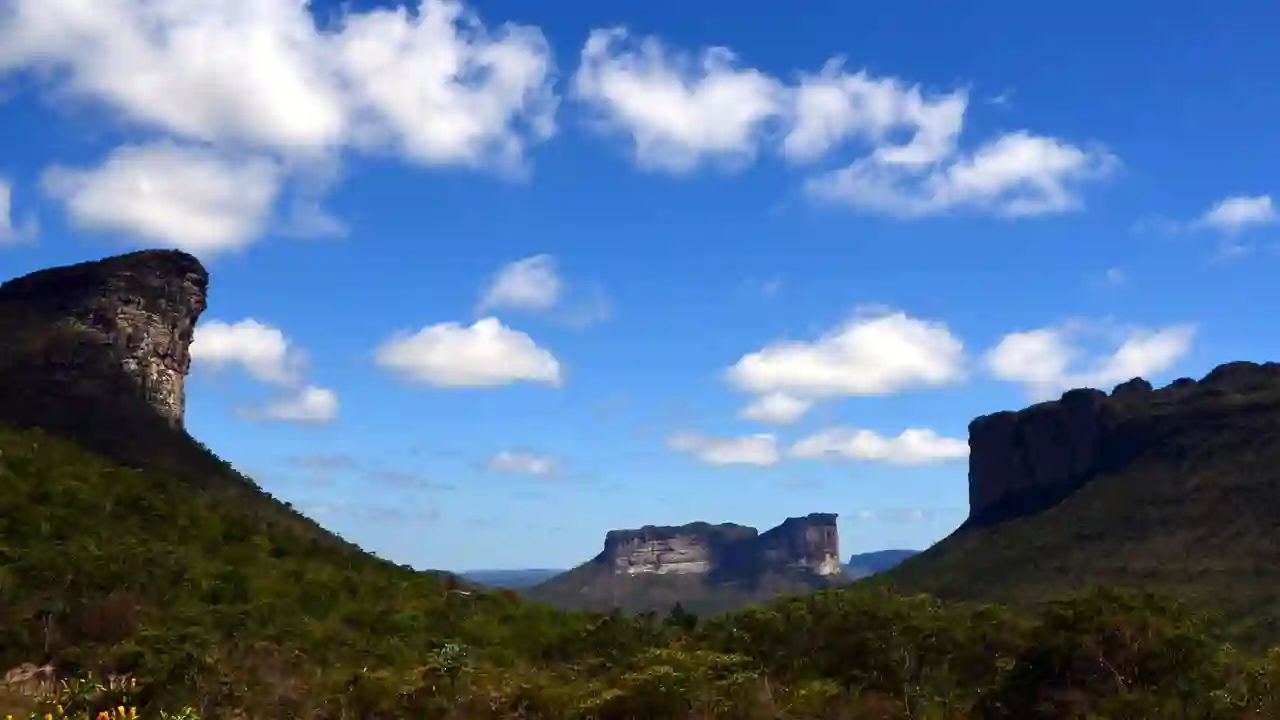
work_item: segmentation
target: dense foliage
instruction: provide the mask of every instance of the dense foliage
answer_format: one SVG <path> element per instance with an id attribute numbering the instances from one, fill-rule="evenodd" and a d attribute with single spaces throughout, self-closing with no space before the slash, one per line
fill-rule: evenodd
<path id="1" fill-rule="evenodd" d="M 1215 640 L 1205 617 L 1178 603 L 1139 593 L 1099 590 L 1027 610 L 960 604 L 863 585 L 819 592 L 702 620 L 678 608 L 666 615 L 572 614 L 523 601 L 513 594 L 463 587 L 447 576 L 414 572 L 262 514 L 253 493 L 215 493 L 164 473 L 126 469 L 41 432 L 0 430 L 0 670 L 28 663 L 53 665 L 61 678 L 105 678 L 9 689 L 0 694 L 0 715 L 54 712 L 76 719 L 136 706 L 140 717 L 365 718 L 1067 718 L 1230 718 L 1280 715 L 1280 654 L 1245 654 Z"/>

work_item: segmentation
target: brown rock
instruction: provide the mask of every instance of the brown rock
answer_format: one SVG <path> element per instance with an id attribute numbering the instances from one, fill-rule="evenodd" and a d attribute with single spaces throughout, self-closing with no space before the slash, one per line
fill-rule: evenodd
<path id="1" fill-rule="evenodd" d="M 1060 400 L 1043 403 L 1015 412 L 1004 411 L 980 417 L 970 423 L 970 465 L 969 469 L 970 525 L 996 522 L 1049 507 L 1109 467 L 1115 467 L 1142 451 L 1143 447 L 1157 441 L 1153 427 L 1170 427 L 1169 417 L 1189 423 L 1218 414 L 1222 408 L 1248 402 L 1280 405 L 1280 364 L 1239 362 L 1216 367 L 1200 382 L 1184 378 L 1158 390 L 1139 377 L 1118 385 L 1109 396 L 1100 390 L 1082 389 L 1067 391 Z M 1152 423 L 1157 416 L 1163 423 Z"/>
<path id="2" fill-rule="evenodd" d="M 44 270 L 0 284 L 0 370 L 7 384 L 16 382 L 37 386 L 44 396 L 90 397 L 111 402 L 127 403 L 141 400 L 174 427 L 182 426 L 185 404 L 184 378 L 190 367 L 189 347 L 197 320 L 206 305 L 208 274 L 196 258 L 180 251 L 142 251 L 90 262 Z"/>
<path id="3" fill-rule="evenodd" d="M 632 530 L 614 530 L 607 533 L 604 548 L 595 561 L 609 565 L 615 574 L 698 574 L 747 575 L 769 570 L 796 571 L 822 576 L 837 574 L 841 568 L 836 514 L 815 513 L 804 517 L 789 518 L 780 525 L 762 534 L 752 527 L 728 523 L 715 525 L 701 522 L 678 526 L 648 526 Z"/>

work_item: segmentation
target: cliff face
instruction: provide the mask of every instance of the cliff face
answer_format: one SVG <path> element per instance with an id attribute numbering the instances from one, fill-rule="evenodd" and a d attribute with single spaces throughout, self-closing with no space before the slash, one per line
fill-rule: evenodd
<path id="1" fill-rule="evenodd" d="M 10 420 L 53 428 L 73 422 L 68 414 L 147 407 L 175 429 L 183 425 L 185 402 L 184 379 L 190 365 L 189 347 L 197 320 L 205 308 L 209 274 L 194 257 L 178 251 L 142 251 L 74 265 L 43 270 L 0 284 L 0 405 Z"/>
<path id="2" fill-rule="evenodd" d="M 757 541 L 758 535 L 756 529 L 734 524 L 693 523 L 685 526 L 647 526 L 634 530 L 614 530 L 607 533 L 602 557 L 607 558 L 617 574 L 639 574 L 643 573 L 670 574 L 707 573 L 717 564 L 727 561 Z"/>
<path id="3" fill-rule="evenodd" d="M 835 514 L 816 514 L 790 519 L 761 535 L 755 528 L 733 524 L 694 523 L 682 526 L 647 526 L 634 530 L 612 530 L 606 536 L 604 549 L 595 561 L 609 566 L 615 574 L 732 574 L 776 570 L 800 571 L 821 576 L 837 574 L 841 570 Z"/>
<path id="4" fill-rule="evenodd" d="M 1118 467 L 1141 453 L 1150 450 L 1161 434 L 1186 423 L 1211 424 L 1240 409 L 1280 405 L 1280 364 L 1239 362 L 1219 366 L 1198 382 L 1183 378 L 1158 391 L 1139 377 L 1117 386 L 1110 395 L 1098 390 L 1080 389 L 1067 392 L 1059 400 L 1043 403 L 1015 412 L 1001 412 L 976 418 L 969 426 L 970 458 L 969 480 L 970 502 L 969 525 L 984 525 L 1049 507 L 1102 472 Z"/>
<path id="5" fill-rule="evenodd" d="M 782 567 L 805 571 L 822 577 L 841 573 L 842 565 L 839 550 L 838 530 L 836 525 L 837 515 L 833 513 L 816 513 L 800 518 L 788 518 L 783 523 L 760 536 L 760 546 L 765 565 L 769 567 Z"/>

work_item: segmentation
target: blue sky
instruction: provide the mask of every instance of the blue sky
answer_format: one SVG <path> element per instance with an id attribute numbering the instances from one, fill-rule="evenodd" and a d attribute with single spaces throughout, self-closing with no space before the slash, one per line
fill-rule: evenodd
<path id="1" fill-rule="evenodd" d="M 1253 2 L 1171 2 L 1143 13 L 1139 4 L 938 3 L 759 5 L 700 3 L 441 2 L 299 6 L 298 0 L 124 1 L 87 6 L 72 0 L 0 0 L 0 277 L 141 247 L 184 247 L 212 270 L 211 302 L 198 331 L 188 404 L 189 430 L 270 490 L 371 551 L 424 568 L 567 567 L 595 555 L 607 529 L 702 520 L 773 526 L 790 514 L 840 512 L 843 553 L 928 545 L 951 531 L 967 513 L 965 426 L 974 416 L 1051 397 L 1071 386 L 1199 376 L 1221 361 L 1278 357 L 1269 304 L 1275 296 L 1280 107 L 1274 76 L 1280 9 Z"/>

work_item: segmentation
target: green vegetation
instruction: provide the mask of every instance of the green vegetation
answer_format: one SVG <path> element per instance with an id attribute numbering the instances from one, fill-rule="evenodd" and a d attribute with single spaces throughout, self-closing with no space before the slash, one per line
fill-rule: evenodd
<path id="1" fill-rule="evenodd" d="M 137 707 L 139 717 L 364 718 L 1036 718 L 1235 717 L 1280 715 L 1280 654 L 1247 654 L 1215 640 L 1208 620 L 1189 606 L 1143 594 L 1102 590 L 1024 610 L 938 601 L 861 583 L 701 620 L 677 607 L 669 615 L 569 614 L 518 599 L 512 592 L 463 591 L 451 576 L 414 572 L 321 536 L 301 519 L 288 523 L 263 492 L 214 492 L 210 476 L 195 485 L 165 473 L 124 468 L 42 432 L 0 429 L 0 668 L 49 663 L 67 680 L 54 686 L 0 693 L 0 716 L 57 713 L 77 720 Z"/>
<path id="2" fill-rule="evenodd" d="M 1137 451 L 1131 459 L 1098 477 L 1055 506 L 1036 514 L 986 527 L 964 528 L 885 574 L 868 580 L 949 599 L 1027 605 L 1083 586 L 1135 586 L 1194 601 L 1220 610 L 1223 636 L 1243 647 L 1255 649 L 1280 642 L 1280 411 L 1280 399 L 1272 391 L 1240 395 L 1208 392 L 1197 406 L 1154 406 L 1149 417 L 1138 417 L 1122 428 Z"/>

